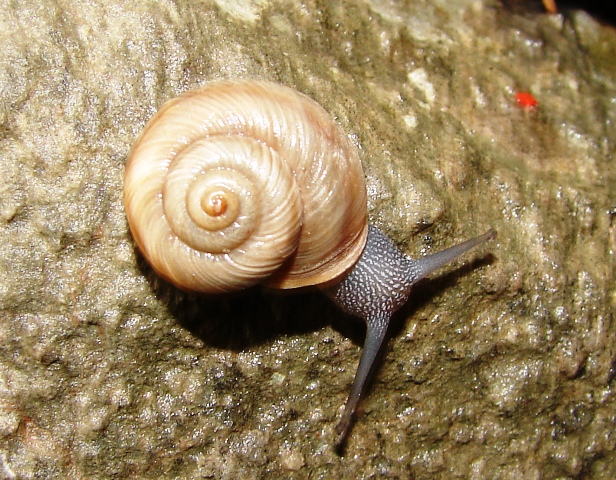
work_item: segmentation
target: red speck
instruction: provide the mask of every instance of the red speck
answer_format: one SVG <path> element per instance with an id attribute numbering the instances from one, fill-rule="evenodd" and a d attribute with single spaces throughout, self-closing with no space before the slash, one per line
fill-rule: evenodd
<path id="1" fill-rule="evenodd" d="M 526 92 L 520 92 L 515 95 L 517 104 L 522 107 L 529 108 L 533 108 L 538 106 L 538 102 L 536 98 L 530 93 Z"/>

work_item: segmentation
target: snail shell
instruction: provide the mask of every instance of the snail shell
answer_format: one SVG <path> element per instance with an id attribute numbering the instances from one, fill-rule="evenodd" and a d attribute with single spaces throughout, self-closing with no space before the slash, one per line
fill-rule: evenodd
<path id="1" fill-rule="evenodd" d="M 326 111 L 311 99 L 289 88 L 272 83 L 255 81 L 221 81 L 212 83 L 168 101 L 150 121 L 132 149 L 126 165 L 124 194 L 127 217 L 135 241 L 147 260 L 160 275 L 182 289 L 203 292 L 226 292 L 239 290 L 261 282 L 277 288 L 292 288 L 336 281 L 357 261 L 365 245 L 367 234 L 365 181 L 357 149 Z"/>

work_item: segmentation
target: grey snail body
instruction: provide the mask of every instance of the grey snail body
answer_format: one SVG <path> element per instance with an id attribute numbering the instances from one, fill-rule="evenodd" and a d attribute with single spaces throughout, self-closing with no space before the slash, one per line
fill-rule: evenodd
<path id="1" fill-rule="evenodd" d="M 385 336 L 391 315 L 407 301 L 413 284 L 472 248 L 494 237 L 494 230 L 438 253 L 415 260 L 402 253 L 381 230 L 367 224 L 365 181 L 357 149 L 322 107 L 307 97 L 285 86 L 267 82 L 241 80 L 213 82 L 167 102 L 148 124 L 134 146 L 127 161 L 124 186 L 124 202 L 131 231 L 140 251 L 159 275 L 183 290 L 210 293 L 236 291 L 261 282 L 273 288 L 294 288 L 315 285 L 345 311 L 363 319 L 367 326 L 366 338 L 356 377 L 337 430 L 339 446 L 345 440 L 365 383 Z"/>

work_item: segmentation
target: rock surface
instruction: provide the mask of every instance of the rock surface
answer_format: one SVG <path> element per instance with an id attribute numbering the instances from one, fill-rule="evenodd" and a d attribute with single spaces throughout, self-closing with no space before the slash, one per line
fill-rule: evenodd
<path id="1" fill-rule="evenodd" d="M 488 0 L 294 2 L 282 0 L 195 2 L 6 2 L 0 10 L 0 165 L 0 478 L 616 478 L 616 321 L 616 163 L 616 32 L 581 12 L 555 15 L 513 13 Z M 159 282 L 134 250 L 122 208 L 122 169 L 133 140 L 165 100 L 214 78 L 263 78 L 291 85 L 321 103 L 360 144 L 369 190 L 369 217 L 411 254 L 421 256 L 493 227 L 500 233 L 496 242 L 419 286 L 393 326 L 388 350 L 342 456 L 333 449 L 334 430 L 358 362 L 363 328 L 345 318 L 317 292 L 283 296 L 257 290 L 233 298 L 194 298 Z M 538 101 L 536 108 L 517 105 L 515 94 L 530 91 Z"/>

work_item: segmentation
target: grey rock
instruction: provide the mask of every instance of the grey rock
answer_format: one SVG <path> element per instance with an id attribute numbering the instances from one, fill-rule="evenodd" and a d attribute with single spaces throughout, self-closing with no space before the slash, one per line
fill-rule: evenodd
<path id="1" fill-rule="evenodd" d="M 616 182 L 616 32 L 582 12 L 554 15 L 513 13 L 488 0 L 277 2 L 141 2 L 121 3 L 41 0 L 37 2 L 3 2 L 0 17 L 0 282 L 0 478 L 616 478 L 615 320 Z M 370 198 L 369 217 L 411 255 L 425 255 L 495 227 L 498 241 L 417 287 L 392 329 L 388 350 L 341 456 L 332 449 L 335 425 L 355 373 L 363 333 L 361 325 L 344 318 L 319 292 L 285 295 L 255 289 L 235 298 L 192 297 L 161 283 L 134 250 L 122 207 L 122 169 L 133 140 L 165 100 L 214 78 L 264 78 L 293 86 L 321 103 L 361 145 Z M 531 91 L 539 101 L 536 108 L 516 106 L 516 92 Z"/>

